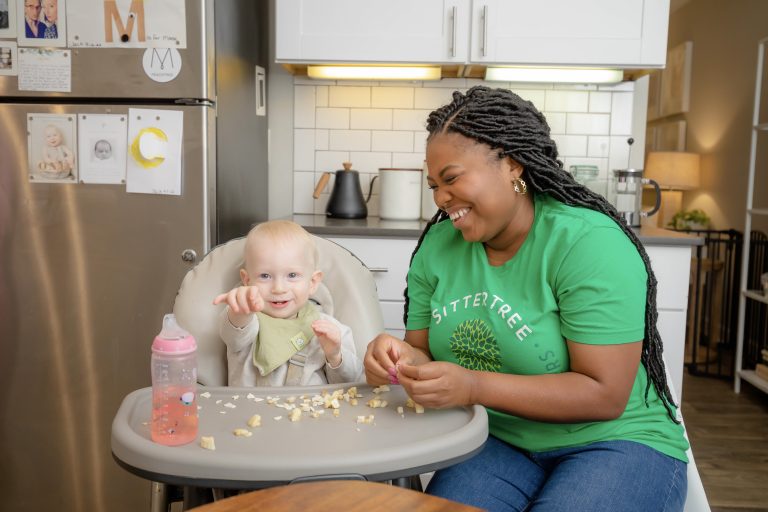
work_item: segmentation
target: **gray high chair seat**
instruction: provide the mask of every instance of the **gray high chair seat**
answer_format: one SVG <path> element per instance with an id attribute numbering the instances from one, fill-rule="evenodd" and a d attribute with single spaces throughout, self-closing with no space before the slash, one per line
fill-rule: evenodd
<path id="1" fill-rule="evenodd" d="M 189 270 L 182 281 L 175 300 L 173 310 L 179 324 L 191 333 L 197 342 L 198 383 L 208 386 L 227 386 L 227 373 L 226 346 L 218 334 L 218 316 L 225 305 L 214 306 L 212 302 L 216 296 L 231 289 L 240 283 L 239 271 L 245 261 L 243 257 L 245 238 L 237 238 L 213 248 L 196 266 Z M 369 342 L 378 334 L 384 332 L 383 319 L 374 279 L 370 272 L 360 260 L 343 247 L 322 238 L 312 235 L 318 254 L 318 267 L 324 275 L 318 290 L 310 298 L 319 304 L 322 310 L 350 327 L 352 331 L 358 356 L 362 359 Z M 182 492 L 178 487 L 152 482 L 150 510 L 154 512 L 167 512 L 172 501 L 184 500 L 185 507 L 210 501 L 204 489 L 188 488 Z M 212 490 L 215 496 L 218 490 Z"/>
<path id="2" fill-rule="evenodd" d="M 243 265 L 243 252 L 246 238 L 238 238 L 215 247 L 193 268 L 184 277 L 176 298 L 173 310 L 179 323 L 195 337 L 198 345 L 198 382 L 208 386 L 227 386 L 226 348 L 218 333 L 218 316 L 225 305 L 213 306 L 212 301 L 216 296 L 233 288 L 240 282 L 239 270 Z M 358 355 L 362 359 L 368 343 L 379 333 L 384 332 L 383 321 L 374 279 L 362 262 L 344 248 L 325 239 L 312 235 L 318 250 L 318 266 L 324 275 L 318 290 L 311 298 L 321 305 L 322 310 L 350 327 L 353 334 Z"/>

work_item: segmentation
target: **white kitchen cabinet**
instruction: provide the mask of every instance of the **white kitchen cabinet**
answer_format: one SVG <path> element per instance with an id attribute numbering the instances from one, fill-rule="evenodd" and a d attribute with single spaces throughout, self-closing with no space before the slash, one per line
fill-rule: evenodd
<path id="1" fill-rule="evenodd" d="M 533 2 L 529 0 L 473 0 L 472 5 L 472 20 L 470 61 L 477 63 L 510 63 L 530 65 L 590 65 L 633 67 L 664 67 L 666 56 L 669 0 L 626 0 L 619 2 L 612 0 L 547 0 Z"/>
<path id="2" fill-rule="evenodd" d="M 678 401 L 682 399 L 683 389 L 682 385 L 684 365 L 685 339 L 690 271 L 692 248 L 688 245 L 656 245 L 646 244 L 645 247 L 657 280 L 657 308 L 658 312 L 657 327 L 664 346 L 664 358 L 674 388 L 677 392 Z"/>
<path id="3" fill-rule="evenodd" d="M 576 2 L 569 0 L 423 0 L 416 2 L 401 0 L 373 0 L 365 2 L 354 0 L 280 0 L 276 5 L 276 61 L 290 63 L 345 62 L 478 64 L 574 65 L 637 67 L 664 67 L 666 55 L 669 0 L 583 0 Z"/>
<path id="4" fill-rule="evenodd" d="M 378 0 L 370 1 L 348 0 L 278 0 L 276 4 L 276 61 L 281 62 L 341 62 L 350 63 L 373 62 L 427 63 L 464 63 L 468 57 L 470 0 Z"/>

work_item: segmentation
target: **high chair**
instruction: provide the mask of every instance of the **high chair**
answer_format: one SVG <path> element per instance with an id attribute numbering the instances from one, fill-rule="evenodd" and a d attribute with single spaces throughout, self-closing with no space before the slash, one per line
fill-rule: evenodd
<path id="1" fill-rule="evenodd" d="M 218 333 L 218 316 L 225 305 L 213 306 L 212 301 L 217 295 L 233 288 L 240 282 L 239 270 L 243 265 L 244 238 L 237 238 L 214 248 L 193 268 L 185 276 L 177 293 L 173 310 L 179 324 L 191 333 L 197 341 L 198 383 L 208 386 L 227 386 L 226 348 Z M 318 267 L 323 273 L 323 278 L 316 293 L 309 298 L 319 304 L 322 310 L 350 327 L 352 331 L 358 355 L 362 358 L 370 341 L 378 334 L 384 331 L 382 314 L 374 280 L 370 272 L 361 261 L 344 248 L 325 239 L 312 235 L 318 254 Z M 151 512 L 167 512 L 171 501 L 182 498 L 179 488 L 153 481 L 151 493 Z M 189 489 L 188 493 L 200 493 L 201 489 Z M 191 501 L 206 500 L 195 495 Z"/>

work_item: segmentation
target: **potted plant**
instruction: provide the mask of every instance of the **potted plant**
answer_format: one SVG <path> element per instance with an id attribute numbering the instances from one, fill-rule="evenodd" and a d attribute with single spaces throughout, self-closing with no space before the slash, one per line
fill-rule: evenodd
<path id="1" fill-rule="evenodd" d="M 683 210 L 675 214 L 669 222 L 668 227 L 677 230 L 705 230 L 709 229 L 710 223 L 710 219 L 706 213 L 699 209 L 695 209 L 691 210 Z"/>

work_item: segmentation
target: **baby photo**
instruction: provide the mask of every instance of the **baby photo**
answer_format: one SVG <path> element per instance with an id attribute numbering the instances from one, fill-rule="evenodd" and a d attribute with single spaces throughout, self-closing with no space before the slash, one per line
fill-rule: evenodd
<path id="1" fill-rule="evenodd" d="M 29 114 L 28 119 L 28 169 L 30 182 L 52 182 L 56 183 L 77 181 L 76 143 L 76 120 L 74 115 L 36 114 Z"/>
<path id="2" fill-rule="evenodd" d="M 119 184 L 125 183 L 126 164 L 127 128 L 127 116 L 118 114 L 78 114 L 78 152 L 80 159 L 78 166 L 79 179 L 80 183 Z"/>

